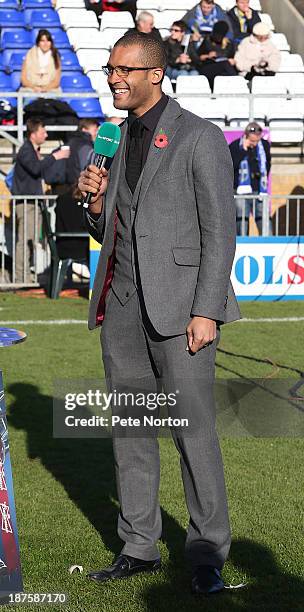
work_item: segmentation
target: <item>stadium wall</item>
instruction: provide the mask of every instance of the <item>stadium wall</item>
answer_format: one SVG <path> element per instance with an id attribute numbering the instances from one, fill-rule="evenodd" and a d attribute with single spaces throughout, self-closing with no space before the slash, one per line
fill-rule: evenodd
<path id="1" fill-rule="evenodd" d="M 286 35 L 291 48 L 292 52 L 298 53 L 304 58 L 304 17 L 300 14 L 289 0 L 261 0 L 261 3 L 263 11 L 270 14 L 276 29 L 278 32 L 282 32 Z"/>

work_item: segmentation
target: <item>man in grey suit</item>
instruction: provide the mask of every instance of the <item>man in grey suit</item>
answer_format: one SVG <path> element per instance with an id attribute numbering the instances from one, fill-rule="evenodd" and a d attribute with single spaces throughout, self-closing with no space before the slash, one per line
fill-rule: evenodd
<path id="1" fill-rule="evenodd" d="M 165 392 L 180 389 L 178 405 L 182 416 L 192 416 L 192 435 L 183 428 L 170 430 L 180 458 L 185 495 L 190 518 L 186 542 L 186 557 L 192 569 L 192 592 L 206 594 L 217 592 L 225 588 L 220 573 L 228 554 L 231 540 L 222 461 L 215 425 L 213 390 L 216 346 L 219 340 L 221 324 L 238 319 L 239 311 L 230 281 L 230 275 L 235 249 L 235 208 L 233 196 L 233 170 L 231 157 L 222 132 L 214 125 L 181 108 L 177 102 L 162 93 L 162 80 L 167 65 L 163 44 L 148 35 L 132 34 L 121 38 L 115 45 L 105 69 L 115 108 L 128 110 L 128 118 L 123 125 L 120 145 L 109 172 L 91 166 L 81 174 L 79 185 L 81 192 L 93 194 L 87 217 L 90 233 L 103 245 L 96 274 L 90 307 L 89 329 L 103 324 L 101 337 L 103 358 L 109 389 L 120 388 L 122 380 L 140 385 L 144 379 L 156 389 L 160 378 Z M 151 572 L 160 569 L 160 556 L 157 543 L 162 531 L 158 494 L 159 484 L 159 453 L 157 436 L 136 437 L 131 433 L 125 436 L 113 435 L 113 444 L 119 501 L 118 534 L 125 544 L 119 556 L 111 567 L 89 573 L 89 578 L 97 582 L 128 577 L 140 572 Z"/>

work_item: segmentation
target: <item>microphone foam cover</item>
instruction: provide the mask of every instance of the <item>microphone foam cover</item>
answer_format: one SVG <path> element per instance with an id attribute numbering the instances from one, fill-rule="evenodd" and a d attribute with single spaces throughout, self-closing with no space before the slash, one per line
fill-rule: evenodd
<path id="1" fill-rule="evenodd" d="M 94 147 L 94 153 L 105 157 L 112 158 L 115 154 L 118 148 L 120 141 L 121 135 L 121 131 L 119 126 L 109 122 L 105 122 L 99 129 L 95 140 Z"/>

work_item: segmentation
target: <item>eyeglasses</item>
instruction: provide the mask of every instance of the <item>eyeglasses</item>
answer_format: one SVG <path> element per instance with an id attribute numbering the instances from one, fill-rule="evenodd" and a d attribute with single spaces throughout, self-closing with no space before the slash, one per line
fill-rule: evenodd
<path id="1" fill-rule="evenodd" d="M 180 29 L 174 28 L 170 28 L 171 33 L 172 32 L 176 32 L 180 33 L 183 31 Z"/>
<path id="2" fill-rule="evenodd" d="M 247 131 L 249 133 L 260 134 L 264 131 L 260 128 L 254 127 L 249 127 Z"/>
<path id="3" fill-rule="evenodd" d="M 112 76 L 114 71 L 118 75 L 116 76 L 125 77 L 129 76 L 129 73 L 134 71 L 138 71 L 142 70 L 145 71 L 157 68 L 158 67 L 135 67 L 119 66 L 113 67 L 108 65 L 101 68 L 103 72 L 107 77 Z"/>

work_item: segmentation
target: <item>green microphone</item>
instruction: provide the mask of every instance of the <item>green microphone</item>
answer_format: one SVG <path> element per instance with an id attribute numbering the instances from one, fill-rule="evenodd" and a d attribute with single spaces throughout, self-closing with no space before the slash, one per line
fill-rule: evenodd
<path id="1" fill-rule="evenodd" d="M 108 158 L 113 158 L 120 144 L 121 132 L 120 127 L 110 122 L 106 122 L 99 128 L 94 145 L 94 159 L 93 163 L 100 169 L 104 167 Z M 88 193 L 83 201 L 83 207 L 88 209 L 93 193 Z"/>

